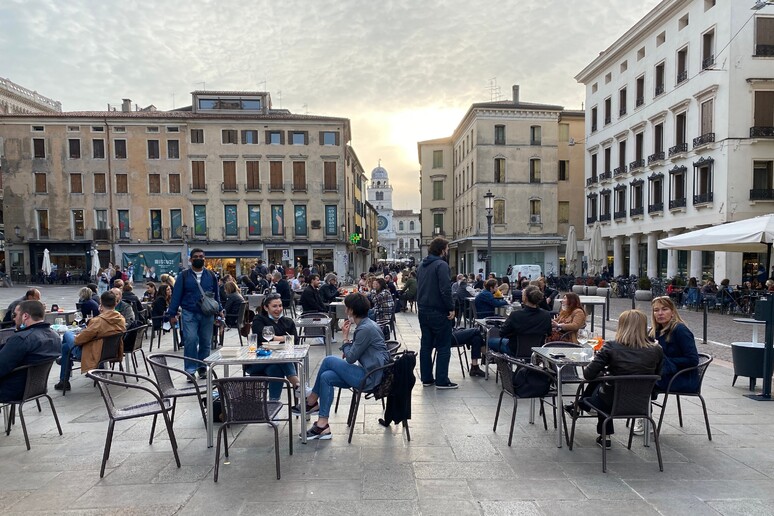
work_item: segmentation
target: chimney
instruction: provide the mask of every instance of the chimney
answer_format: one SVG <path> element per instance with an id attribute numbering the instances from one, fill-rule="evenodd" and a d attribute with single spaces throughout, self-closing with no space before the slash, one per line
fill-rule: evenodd
<path id="1" fill-rule="evenodd" d="M 130 112 L 131 110 L 131 103 L 132 105 L 131 99 L 122 99 L 122 112 Z"/>
<path id="2" fill-rule="evenodd" d="M 513 103 L 518 105 L 519 101 L 519 85 L 513 85 L 512 87 L 513 99 Z"/>

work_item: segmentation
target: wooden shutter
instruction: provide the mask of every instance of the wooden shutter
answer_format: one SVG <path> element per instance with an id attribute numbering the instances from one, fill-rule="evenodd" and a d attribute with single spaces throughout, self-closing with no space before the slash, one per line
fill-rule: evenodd
<path id="1" fill-rule="evenodd" d="M 180 174 L 169 174 L 168 182 L 169 184 L 169 193 L 180 193 L 181 189 L 180 188 Z"/>
<path id="2" fill-rule="evenodd" d="M 306 190 L 306 185 L 305 162 L 293 162 L 293 190 Z"/>
<path id="3" fill-rule="evenodd" d="M 128 193 L 128 179 L 127 174 L 116 174 L 116 193 Z"/>
<path id="4" fill-rule="evenodd" d="M 82 186 L 82 175 L 77 173 L 72 173 L 74 174 L 70 174 L 70 181 L 71 193 L 83 193 Z"/>
<path id="5" fill-rule="evenodd" d="M 94 193 L 106 193 L 106 177 L 104 173 L 94 173 Z"/>
<path id="6" fill-rule="evenodd" d="M 324 162 L 324 190 L 334 191 L 337 190 L 336 165 L 336 162 Z"/>
<path id="7" fill-rule="evenodd" d="M 205 187 L 205 163 L 202 161 L 192 161 L 192 188 L 195 190 L 203 190 Z"/>
<path id="8" fill-rule="evenodd" d="M 260 186 L 259 161 L 246 161 L 247 187 L 248 190 L 259 190 Z"/>
<path id="9" fill-rule="evenodd" d="M 237 186 L 236 179 L 236 161 L 223 161 L 223 177 L 224 189 L 231 191 L 236 190 Z"/>
<path id="10" fill-rule="evenodd" d="M 712 99 L 702 103 L 701 109 L 701 135 L 713 132 L 713 106 L 714 102 Z"/>
<path id="11" fill-rule="evenodd" d="M 149 174 L 149 193 L 154 194 L 160 193 L 160 174 Z"/>
<path id="12" fill-rule="evenodd" d="M 282 161 L 271 161 L 270 164 L 270 185 L 272 189 L 283 189 Z"/>
<path id="13" fill-rule="evenodd" d="M 42 173 L 35 173 L 35 193 L 47 193 L 47 183 L 46 174 Z"/>

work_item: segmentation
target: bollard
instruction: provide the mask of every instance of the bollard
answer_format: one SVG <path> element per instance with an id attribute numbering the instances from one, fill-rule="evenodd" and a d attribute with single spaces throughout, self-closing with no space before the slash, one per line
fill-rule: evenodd
<path id="1" fill-rule="evenodd" d="M 606 320 L 609 321 L 610 319 L 610 288 L 607 289 L 606 300 Z"/>
<path id="2" fill-rule="evenodd" d="M 708 317 L 708 303 L 704 301 L 703 322 L 703 344 L 707 344 L 707 339 Z"/>

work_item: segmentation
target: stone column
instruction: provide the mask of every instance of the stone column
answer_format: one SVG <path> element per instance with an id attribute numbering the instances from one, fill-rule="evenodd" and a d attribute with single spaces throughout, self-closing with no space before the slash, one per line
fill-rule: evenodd
<path id="1" fill-rule="evenodd" d="M 716 252 L 714 254 L 714 279 L 718 285 L 723 279 L 728 278 L 732 286 L 742 283 L 742 253 L 734 252 Z"/>
<path id="2" fill-rule="evenodd" d="M 702 280 L 702 251 L 690 251 L 689 262 L 689 277 L 695 277 L 700 284 Z"/>
<path id="3" fill-rule="evenodd" d="M 655 231 L 647 234 L 647 276 L 650 278 L 658 277 L 657 256 L 658 250 L 657 245 L 658 235 Z"/>
<path id="4" fill-rule="evenodd" d="M 613 238 L 613 254 L 614 262 L 613 269 L 614 269 L 613 273 L 617 276 L 624 274 L 623 267 L 623 236 L 617 236 Z"/>
<path id="5" fill-rule="evenodd" d="M 677 275 L 678 271 L 678 251 L 670 248 L 667 252 L 667 277 L 672 278 Z M 672 237 L 677 235 L 678 233 L 674 231 L 668 232 L 668 237 Z"/>
<path id="6" fill-rule="evenodd" d="M 639 234 L 634 234 L 629 237 L 630 256 L 629 271 L 629 275 L 638 275 L 639 269 L 639 256 L 638 252 Z"/>

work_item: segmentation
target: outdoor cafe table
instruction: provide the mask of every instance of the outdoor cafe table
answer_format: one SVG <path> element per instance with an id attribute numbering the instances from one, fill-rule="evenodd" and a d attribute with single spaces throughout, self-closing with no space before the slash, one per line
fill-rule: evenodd
<path id="1" fill-rule="evenodd" d="M 747 324 L 752 325 L 752 343 L 756 345 L 758 344 L 758 334 L 759 326 L 765 326 L 765 321 L 748 318 L 734 318 L 733 321 L 737 323 L 743 324 Z"/>
<path id="2" fill-rule="evenodd" d="M 258 364 L 296 363 L 297 367 L 300 385 L 306 386 L 306 375 L 309 370 L 308 358 L 309 344 L 293 346 L 292 351 L 278 350 L 272 350 L 269 356 L 259 356 L 254 352 L 250 352 L 248 347 L 239 347 L 236 355 L 221 356 L 221 348 L 213 353 L 204 360 L 208 365 L 206 386 L 207 406 L 207 447 L 211 448 L 213 444 L 214 425 L 213 418 L 213 401 L 212 393 L 213 383 L 212 374 L 215 365 L 224 365 L 224 376 L 229 376 L 229 366 L 240 366 Z M 302 443 L 307 444 L 306 434 L 303 425 L 306 420 L 306 404 L 302 399 L 299 405 L 301 413 L 300 418 L 302 426 L 301 433 Z"/>
<path id="3" fill-rule="evenodd" d="M 532 347 L 533 355 L 533 360 L 538 357 L 545 363 L 549 364 L 555 369 L 557 377 L 557 395 L 556 402 L 559 413 L 564 417 L 563 413 L 564 407 L 562 390 L 561 373 L 562 369 L 566 367 L 582 367 L 590 363 L 594 355 L 593 349 L 590 347 L 585 348 L 569 347 Z M 561 421 L 557 424 L 558 432 L 558 436 L 557 447 L 562 448 L 562 437 L 563 425 Z M 565 357 L 552 357 L 552 355 L 563 354 Z"/>
<path id="4" fill-rule="evenodd" d="M 76 310 L 63 310 L 65 311 L 51 312 L 46 312 L 44 316 L 44 321 L 50 324 L 54 324 L 57 318 L 63 318 L 66 324 L 70 325 L 73 323 Z"/>
<path id="5" fill-rule="evenodd" d="M 591 306 L 591 332 L 595 331 L 594 330 L 595 306 L 599 305 L 602 306 L 602 338 L 605 339 L 606 321 L 605 313 L 607 300 L 606 297 L 600 296 L 592 296 L 580 295 L 579 297 L 581 305 L 587 306 Z"/>
<path id="6" fill-rule="evenodd" d="M 331 327 L 332 319 L 328 317 L 299 317 L 294 320 L 296 328 L 322 328 L 325 330 L 324 339 L 326 355 L 331 355 L 332 337 L 332 332 Z"/>
<path id="7" fill-rule="evenodd" d="M 345 305 L 343 301 L 335 301 L 330 303 L 330 311 L 335 312 L 337 319 L 343 320 L 347 318 Z"/>

